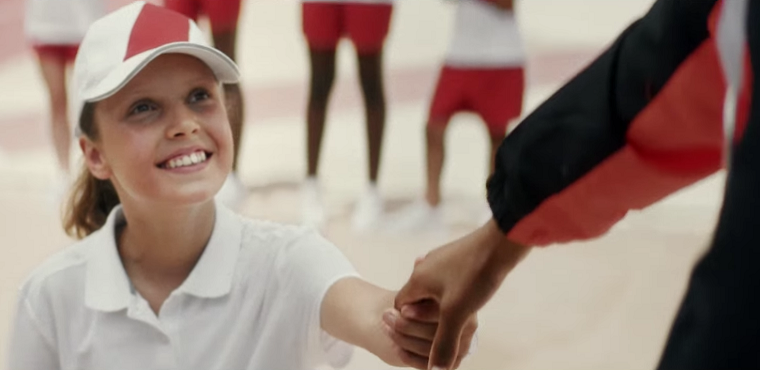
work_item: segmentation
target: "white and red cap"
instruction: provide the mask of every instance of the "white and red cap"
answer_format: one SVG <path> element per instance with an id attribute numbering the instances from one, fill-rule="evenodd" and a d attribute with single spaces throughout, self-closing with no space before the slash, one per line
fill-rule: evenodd
<path id="1" fill-rule="evenodd" d="M 160 55 L 171 53 L 179 53 L 194 56 L 208 65 L 221 83 L 237 83 L 239 78 L 239 72 L 235 63 L 223 53 L 209 45 L 203 33 L 192 20 L 174 11 L 144 2 L 138 1 L 113 12 L 100 19 L 92 24 L 80 46 L 75 63 L 73 81 L 73 115 L 78 129 L 82 109 L 86 103 L 100 101 L 116 93 L 122 88 L 150 62 Z"/>

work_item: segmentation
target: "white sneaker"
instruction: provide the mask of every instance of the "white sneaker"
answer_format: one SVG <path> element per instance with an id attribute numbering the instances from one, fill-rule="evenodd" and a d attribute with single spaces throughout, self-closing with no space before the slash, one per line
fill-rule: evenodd
<path id="1" fill-rule="evenodd" d="M 446 228 L 444 223 L 442 210 L 440 206 L 431 206 L 426 200 L 418 200 L 398 212 L 392 216 L 393 220 L 389 224 L 388 228 L 390 232 L 398 234 L 408 234 L 414 232 L 426 231 L 443 232 Z"/>
<path id="2" fill-rule="evenodd" d="M 383 203 L 376 185 L 370 185 L 358 202 L 352 216 L 352 225 L 355 231 L 366 231 L 377 228 L 383 214 Z"/>
<path id="3" fill-rule="evenodd" d="M 216 195 L 216 200 L 232 210 L 238 211 L 242 207 L 243 203 L 247 196 L 247 190 L 245 186 L 235 173 L 230 173 L 227 177 L 222 187 Z"/>
<path id="4" fill-rule="evenodd" d="M 320 230 L 324 228 L 326 221 L 325 213 L 322 203 L 320 190 L 316 178 L 308 178 L 301 187 L 302 207 L 302 222 L 303 224 L 314 228 Z"/>

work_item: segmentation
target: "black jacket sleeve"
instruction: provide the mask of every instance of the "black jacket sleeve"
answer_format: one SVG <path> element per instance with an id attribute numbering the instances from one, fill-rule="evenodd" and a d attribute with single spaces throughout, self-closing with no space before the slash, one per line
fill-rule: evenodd
<path id="1" fill-rule="evenodd" d="M 497 154 L 495 172 L 487 183 L 488 198 L 494 217 L 502 231 L 507 233 L 521 220 L 533 212 L 546 199 L 568 187 L 624 145 L 626 132 L 631 121 L 654 97 L 686 58 L 709 36 L 707 19 L 717 0 L 658 0 L 644 17 L 634 23 L 622 33 L 612 46 L 526 118 L 503 142 Z"/>

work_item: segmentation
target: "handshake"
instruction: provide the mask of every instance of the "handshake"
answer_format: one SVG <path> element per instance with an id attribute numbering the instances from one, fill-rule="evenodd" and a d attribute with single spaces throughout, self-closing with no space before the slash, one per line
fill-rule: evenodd
<path id="1" fill-rule="evenodd" d="M 383 360 L 394 366 L 406 366 L 423 370 L 454 369 L 458 368 L 464 357 L 471 353 L 477 326 L 477 318 L 474 314 L 467 318 L 459 331 L 455 333 L 451 332 L 449 337 L 444 336 L 448 329 L 443 327 L 447 322 L 439 322 L 440 312 L 438 305 L 431 301 L 425 301 L 405 306 L 401 310 L 393 309 L 386 310 L 383 315 L 383 330 L 394 343 L 391 347 L 393 352 L 390 357 L 380 356 Z M 441 357 L 442 352 L 446 352 L 445 356 L 453 359 L 450 365 L 436 366 L 432 359 Z"/>
<path id="2" fill-rule="evenodd" d="M 457 369 L 464 357 L 470 354 L 475 348 L 471 348 L 478 324 L 476 314 L 472 314 L 460 325 L 455 328 L 451 327 L 452 321 L 442 320 L 440 305 L 434 300 L 427 298 L 386 310 L 382 317 L 384 331 L 393 342 L 393 360 L 387 362 L 392 365 L 407 366 L 422 370 Z M 421 257 L 415 263 L 415 270 L 424 261 L 425 257 Z M 404 296 L 403 289 L 395 298 L 398 303 Z M 447 360 L 431 361 L 440 358 Z"/>
<path id="3" fill-rule="evenodd" d="M 509 271 L 527 255 L 530 248 L 508 241 L 492 221 L 479 230 L 440 248 L 417 260 L 411 278 L 395 297 L 394 308 L 384 311 L 382 319 L 382 326 L 385 333 L 393 342 L 393 354 L 378 354 L 380 358 L 394 366 L 408 366 L 419 369 L 456 369 L 471 349 L 471 343 L 477 328 L 477 311 L 484 306 L 500 286 Z"/>

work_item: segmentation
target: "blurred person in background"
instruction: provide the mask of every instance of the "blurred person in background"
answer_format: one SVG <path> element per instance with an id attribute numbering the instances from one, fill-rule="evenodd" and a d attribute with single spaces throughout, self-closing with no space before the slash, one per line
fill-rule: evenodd
<path id="1" fill-rule="evenodd" d="M 91 23 L 106 13 L 106 7 L 103 0 L 27 0 L 25 18 L 25 34 L 34 49 L 42 76 L 48 92 L 51 130 L 57 162 L 58 173 L 54 182 L 56 200 L 62 200 L 70 179 L 70 149 L 73 138 L 68 115 L 67 70 L 73 63 L 76 57 L 78 47 Z"/>
<path id="2" fill-rule="evenodd" d="M 728 166 L 728 173 L 723 205 L 711 246 L 696 265 L 658 366 L 662 369 L 740 369 L 760 367 L 760 216 L 760 94 L 755 92 L 760 74 L 760 1 L 658 0 L 644 17 L 630 25 L 610 48 L 533 112 L 504 141 L 497 156 L 495 173 L 488 182 L 488 198 L 494 218 L 471 234 L 431 252 L 415 266 L 409 282 L 397 296 L 396 305 L 406 317 L 430 316 L 440 322 L 429 365 L 447 370 L 455 361 L 462 324 L 491 298 L 509 273 L 533 247 L 600 237 L 631 210 L 643 208 Z M 404 309 L 407 304 L 423 300 L 438 302 L 435 313 Z"/>
<path id="3" fill-rule="evenodd" d="M 524 68 L 525 54 L 514 10 L 514 0 L 458 0 L 453 36 L 430 108 L 426 129 L 427 165 L 427 186 L 424 198 L 399 212 L 391 223 L 391 229 L 396 232 L 409 232 L 423 230 L 440 230 L 444 227 L 441 209 L 441 178 L 445 155 L 444 141 L 447 126 L 454 115 L 461 112 L 473 112 L 479 115 L 488 130 L 490 142 L 490 171 L 493 171 L 496 152 L 506 134 L 509 123 L 521 115 L 524 90 Z M 491 218 L 490 208 L 480 217 L 486 220 Z"/>
<path id="4" fill-rule="evenodd" d="M 209 23 L 214 47 L 220 50 L 232 60 L 236 62 L 236 50 L 237 32 L 242 0 L 164 0 L 164 6 L 180 13 L 197 22 L 201 16 L 207 18 Z M 244 124 L 244 103 L 240 83 L 225 84 L 224 89 L 228 115 L 232 131 L 235 151 L 232 170 L 218 196 L 220 201 L 233 208 L 238 207 L 248 191 L 238 176 L 240 146 Z"/>
<path id="5" fill-rule="evenodd" d="M 304 223 L 322 228 L 326 220 L 317 177 L 319 159 L 329 97 L 334 82 L 336 50 L 339 42 L 344 36 L 350 39 L 354 45 L 357 53 L 360 81 L 365 104 L 369 157 L 369 184 L 356 206 L 351 222 L 355 230 L 366 230 L 374 226 L 382 214 L 383 206 L 377 186 L 386 113 L 382 68 L 384 42 L 388 33 L 392 14 L 393 0 L 302 0 L 302 15 L 303 29 L 309 50 L 311 76 L 307 112 L 307 156 L 308 162 L 307 177 L 302 190 L 302 217 Z"/>

